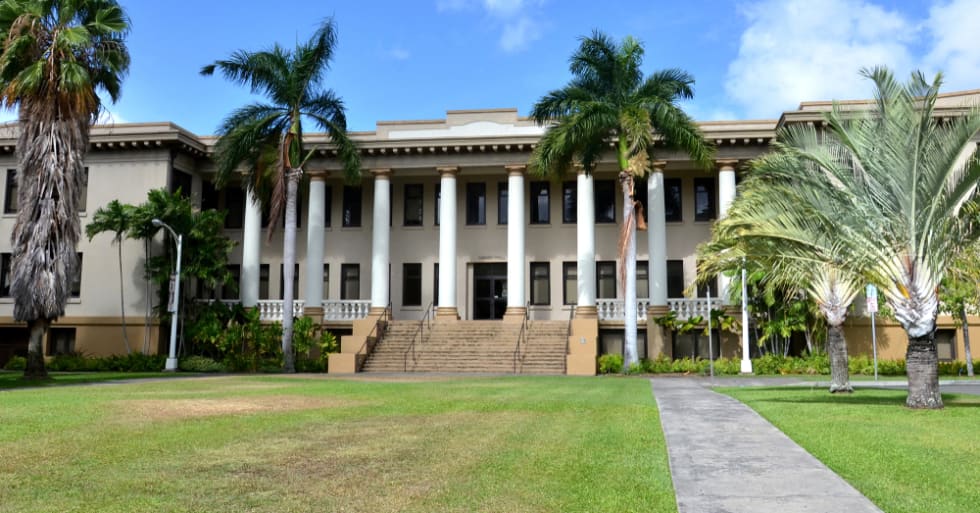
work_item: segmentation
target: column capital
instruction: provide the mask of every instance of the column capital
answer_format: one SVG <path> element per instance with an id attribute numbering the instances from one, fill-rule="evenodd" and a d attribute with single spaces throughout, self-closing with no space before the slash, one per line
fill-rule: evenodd
<path id="1" fill-rule="evenodd" d="M 381 168 L 377 169 L 373 169 L 369 171 L 376 179 L 390 179 L 393 171 L 389 168 Z"/>
<path id="2" fill-rule="evenodd" d="M 507 172 L 508 176 L 523 176 L 527 171 L 527 164 L 511 164 L 509 165 L 505 165 L 504 167 Z"/>
<path id="3" fill-rule="evenodd" d="M 311 181 L 324 181 L 330 176 L 330 172 L 325 170 L 311 170 L 305 172 L 310 178 Z"/>
<path id="4" fill-rule="evenodd" d="M 442 177 L 448 176 L 455 177 L 459 173 L 460 169 L 458 166 L 445 166 L 441 167 L 437 167 L 436 170 Z"/>
<path id="5" fill-rule="evenodd" d="M 719 159 L 715 161 L 715 162 L 721 172 L 722 171 L 727 170 L 734 171 L 739 162 L 739 159 Z"/>
<path id="6" fill-rule="evenodd" d="M 664 172 L 667 165 L 667 160 L 656 160 L 651 163 L 653 168 L 654 172 Z"/>

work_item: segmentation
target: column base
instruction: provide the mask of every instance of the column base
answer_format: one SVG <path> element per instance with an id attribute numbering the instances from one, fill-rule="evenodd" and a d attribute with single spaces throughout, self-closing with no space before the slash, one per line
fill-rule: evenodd
<path id="1" fill-rule="evenodd" d="M 304 307 L 303 312 L 303 317 L 309 317 L 317 321 L 323 322 L 322 321 L 324 314 L 324 310 L 321 306 L 317 307 Z"/>
<path id="2" fill-rule="evenodd" d="M 669 306 L 665 305 L 649 305 L 647 309 L 647 316 L 649 320 L 654 318 L 666 316 L 670 311 Z"/>
<path id="3" fill-rule="evenodd" d="M 436 308 L 435 317 L 436 321 L 456 321 L 460 320 L 460 318 L 457 307 L 440 307 L 442 306 Z"/>
<path id="4" fill-rule="evenodd" d="M 527 310 L 526 307 L 507 307 L 504 314 L 503 319 L 504 322 L 513 323 L 523 323 L 526 317 Z"/>
<path id="5" fill-rule="evenodd" d="M 575 313 L 574 317 L 578 319 L 598 319 L 598 310 L 596 306 L 579 306 L 575 308 Z"/>

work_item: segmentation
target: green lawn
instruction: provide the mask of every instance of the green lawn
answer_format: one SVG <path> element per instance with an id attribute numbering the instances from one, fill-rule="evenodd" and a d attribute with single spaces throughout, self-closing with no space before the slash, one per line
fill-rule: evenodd
<path id="1" fill-rule="evenodd" d="M 135 379 L 148 378 L 175 377 L 187 376 L 186 372 L 181 374 L 158 372 L 49 372 L 49 379 L 43 380 L 23 380 L 23 371 L 0 371 L 0 390 L 15 388 L 56 386 Z"/>
<path id="2" fill-rule="evenodd" d="M 398 382 L 328 379 L 316 377 L 258 376 L 148 382 L 118 386 L 48 388 L 0 392 L 0 511 L 118 512 L 161 511 L 212 512 L 448 511 L 547 512 L 675 512 L 676 508 L 658 415 L 647 380 L 550 377 L 534 378 L 483 378 Z"/>
<path id="3" fill-rule="evenodd" d="M 857 488 L 887 513 L 945 513 L 957 511 L 976 511 L 980 504 L 980 396 L 944 395 L 945 409 L 940 411 L 913 411 L 904 407 L 906 391 L 860 389 L 852 396 L 832 396 L 822 389 L 780 388 L 730 388 L 718 390 L 743 401 Z"/>

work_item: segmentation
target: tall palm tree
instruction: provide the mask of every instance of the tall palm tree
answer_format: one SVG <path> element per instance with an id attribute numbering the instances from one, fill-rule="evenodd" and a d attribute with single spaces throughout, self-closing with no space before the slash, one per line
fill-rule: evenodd
<path id="1" fill-rule="evenodd" d="M 621 279 L 626 307 L 624 343 L 624 370 L 637 361 L 637 326 L 636 305 L 636 234 L 638 202 L 634 194 L 634 180 L 648 175 L 655 143 L 685 151 L 697 163 L 709 167 L 713 152 L 693 120 L 678 105 L 679 101 L 693 98 L 694 78 L 680 69 L 660 70 L 646 78 L 641 68 L 644 52 L 641 42 L 629 36 L 618 43 L 596 30 L 592 36 L 580 38 L 580 46 L 570 58 L 571 81 L 562 88 L 549 92 L 532 107 L 531 116 L 536 123 L 549 126 L 531 157 L 531 170 L 538 175 L 554 178 L 564 175 L 575 160 L 589 173 L 593 172 L 609 142 L 615 142 L 615 155 L 624 202 L 624 218 L 620 241 Z"/>
<path id="2" fill-rule="evenodd" d="M 117 245 L 119 270 L 120 290 L 120 301 L 123 337 L 126 348 L 127 354 L 133 352 L 128 336 L 126 322 L 124 289 L 125 291 L 122 255 L 122 241 L 131 228 L 131 221 L 133 206 L 121 203 L 117 200 L 113 200 L 104 207 L 99 208 L 93 215 L 92 219 L 86 227 L 86 233 L 90 241 L 98 234 L 105 232 L 113 232 L 113 242 Z"/>
<path id="3" fill-rule="evenodd" d="M 217 71 L 232 81 L 249 87 L 252 92 L 263 95 L 267 102 L 256 102 L 234 110 L 222 123 L 218 130 L 219 139 L 215 150 L 218 184 L 227 183 L 241 165 L 245 165 L 247 190 L 253 191 L 268 176 L 273 182 L 270 203 L 270 231 L 285 217 L 283 261 L 284 309 L 282 349 L 284 354 L 284 371 L 295 372 L 292 342 L 293 280 L 295 253 L 297 191 L 303 175 L 303 167 L 314 153 L 303 148 L 303 119 L 309 120 L 328 134 L 349 181 L 358 181 L 360 176 L 360 159 L 356 147 L 347 135 L 345 109 L 341 98 L 331 90 L 321 88 L 336 42 L 336 32 L 333 20 L 328 18 L 322 22 L 310 40 L 296 45 L 293 50 L 285 49 L 277 44 L 267 50 L 253 52 L 238 50 L 228 58 L 203 67 L 201 73 L 209 76 Z"/>
<path id="4" fill-rule="evenodd" d="M 6 108 L 17 108 L 19 124 L 18 154 L 18 215 L 12 234 L 12 270 L 11 293 L 14 298 L 14 319 L 27 322 L 30 332 L 26 377 L 45 377 L 42 341 L 52 321 L 63 315 L 73 279 L 79 270 L 76 248 L 80 233 L 78 205 L 83 176 L 83 160 L 87 147 L 90 126 L 95 122 L 102 107 L 98 91 L 104 91 L 114 103 L 119 97 L 121 81 L 131 63 L 124 40 L 129 30 L 129 19 L 115 0 L 2 0 L 0 8 L 0 102 Z"/>
<path id="5" fill-rule="evenodd" d="M 750 177 L 741 183 L 741 194 L 733 202 L 725 219 L 715 225 L 711 241 L 699 247 L 699 276 L 708 277 L 727 271 L 738 271 L 745 256 L 766 267 L 765 284 L 792 294 L 804 291 L 816 305 L 827 326 L 827 350 L 831 366 L 830 393 L 851 393 L 853 389 L 849 382 L 848 355 L 843 325 L 852 302 L 862 289 L 863 277 L 853 269 L 861 263 L 860 257 L 846 253 L 849 248 L 836 243 L 837 223 L 850 214 L 834 210 L 837 204 L 814 204 L 813 188 L 799 186 L 799 182 L 787 181 L 780 175 L 783 168 L 801 166 L 781 150 L 778 142 L 775 153 L 760 158 L 752 163 Z M 850 261 L 850 267 L 839 264 L 846 260 Z"/>
<path id="6" fill-rule="evenodd" d="M 826 116 L 827 128 L 820 133 L 806 127 L 793 127 L 786 132 L 782 150 L 803 164 L 780 167 L 785 179 L 811 194 L 811 207 L 846 214 L 836 220 L 835 243 L 847 249 L 848 260 L 839 262 L 881 287 L 885 299 L 909 337 L 906 360 L 909 385 L 908 406 L 912 408 L 942 408 L 938 381 L 938 361 L 935 340 L 939 285 L 951 265 L 961 252 L 980 237 L 980 224 L 976 223 L 977 189 L 980 172 L 974 139 L 980 130 L 980 111 L 973 108 L 950 119 L 936 119 L 935 107 L 942 79 L 939 74 L 931 83 L 917 71 L 906 84 L 898 83 L 886 68 L 863 69 L 862 73 L 876 84 L 875 102 L 864 112 L 837 106 Z"/>

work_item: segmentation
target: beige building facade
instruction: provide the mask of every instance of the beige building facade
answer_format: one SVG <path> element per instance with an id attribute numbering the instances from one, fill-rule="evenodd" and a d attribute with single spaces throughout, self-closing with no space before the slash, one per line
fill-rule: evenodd
<path id="1" fill-rule="evenodd" d="M 569 347 L 568 372 L 593 373 L 596 354 L 621 351 L 624 306 L 618 286 L 617 241 L 624 213 L 612 152 L 590 176 L 571 170 L 564 179 L 550 181 L 530 175 L 525 164 L 544 130 L 512 109 L 451 111 L 441 120 L 379 122 L 375 131 L 352 134 L 361 151 L 363 170 L 361 184 L 346 184 L 324 138 L 315 134 L 305 139 L 317 155 L 306 167 L 308 178 L 301 191 L 297 244 L 296 315 L 311 315 L 338 333 L 356 335 L 384 309 L 394 319 L 419 319 L 432 309 L 437 318 L 469 320 L 520 318 L 569 322 L 572 330 Z M 735 197 L 742 166 L 767 150 L 779 127 L 789 123 L 820 123 L 830 103 L 814 102 L 782 115 L 780 119 L 700 123 L 706 138 L 716 146 L 716 164 L 710 169 L 697 168 L 684 154 L 657 148 L 654 173 L 635 192 L 644 200 L 649 230 L 638 233 L 637 246 L 641 356 L 707 356 L 705 345 L 661 333 L 652 319 L 673 309 L 681 317 L 706 313 L 705 289 L 694 287 L 697 244 L 709 239 L 712 225 Z M 239 294 L 222 298 L 258 308 L 266 321 L 282 319 L 282 232 L 267 241 L 260 206 L 235 185 L 217 191 L 212 184 L 214 138 L 196 135 L 168 122 L 95 127 L 86 161 L 88 179 L 83 227 L 93 211 L 114 199 L 135 204 L 145 201 L 148 190 L 164 187 L 187 192 L 196 206 L 226 210 L 226 235 L 236 243 L 228 265 L 239 281 Z M 45 351 L 51 355 L 70 350 L 98 356 L 125 352 L 121 334 L 117 252 L 108 233 L 81 242 L 82 270 L 76 296 L 53 328 Z M 142 322 L 149 303 L 159 296 L 143 282 L 144 244 L 126 239 L 122 244 L 128 333 L 135 350 L 166 352 L 166 327 Z M 16 213 L 15 128 L 0 128 L 0 169 L 5 173 L 0 235 L 0 265 L 9 266 L 10 237 Z M 12 355 L 26 350 L 26 332 L 14 321 L 6 266 L 0 275 L 0 366 Z M 894 323 L 882 322 L 878 331 L 882 358 L 904 358 L 904 332 Z M 941 357 L 962 358 L 962 338 L 950 318 L 941 317 Z M 863 316 L 854 315 L 847 335 L 852 354 L 869 352 L 870 332 Z M 943 95 L 939 114 L 954 115 L 979 96 L 976 91 Z M 735 335 L 724 335 L 720 348 L 723 356 L 739 357 L 741 349 Z M 710 287 L 714 297 L 727 285 L 722 281 Z M 160 253 L 165 240 L 157 239 L 149 249 Z M 844 104 L 860 109 L 864 101 Z"/>

